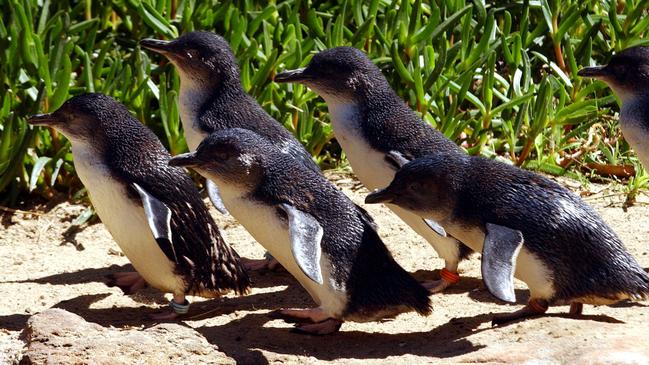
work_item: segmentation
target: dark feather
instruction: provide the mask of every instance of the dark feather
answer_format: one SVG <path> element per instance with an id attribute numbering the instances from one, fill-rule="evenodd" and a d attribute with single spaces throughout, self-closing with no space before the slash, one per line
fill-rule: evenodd
<path id="1" fill-rule="evenodd" d="M 96 142 L 103 145 L 105 164 L 123 181 L 128 182 L 130 198 L 141 205 L 141 200 L 129 183 L 136 183 L 153 196 L 164 203 L 172 211 L 171 224 L 173 247 L 165 240 L 161 240 L 160 247 L 167 257 L 177 265 L 177 272 L 186 279 L 188 293 L 199 290 L 201 285 L 208 290 L 218 291 L 233 290 L 238 293 L 245 293 L 249 287 L 249 280 L 236 252 L 224 242 L 214 221 L 210 215 L 193 182 L 181 168 L 169 166 L 168 161 L 171 157 L 156 136 L 129 113 L 125 107 L 109 97 L 98 94 L 90 94 L 85 97 L 85 105 L 77 107 L 90 109 L 99 119 L 100 127 L 97 131 L 98 138 Z"/>

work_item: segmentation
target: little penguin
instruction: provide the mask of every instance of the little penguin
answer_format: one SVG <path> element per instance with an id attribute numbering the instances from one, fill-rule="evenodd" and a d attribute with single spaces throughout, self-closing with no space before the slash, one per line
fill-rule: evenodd
<path id="1" fill-rule="evenodd" d="M 526 307 L 513 313 L 495 315 L 493 325 L 544 313 L 550 304 L 570 304 L 570 311 L 574 316 L 581 313 L 583 304 L 606 305 L 627 299 L 649 299 L 649 277 L 614 232 L 591 207 L 570 191 L 549 179 L 526 170 L 482 157 L 442 153 L 419 158 L 409 162 L 397 154 L 391 154 L 389 158 L 401 167 L 394 179 L 386 188 L 373 192 L 366 197 L 366 203 L 390 203 L 398 205 L 430 221 L 482 254 L 481 268 L 483 279 L 488 289 L 495 297 L 508 302 L 515 302 L 513 276 L 529 285 L 530 299 Z"/>
<path id="2" fill-rule="evenodd" d="M 174 157 L 169 164 L 192 168 L 222 187 L 221 194 L 232 203 L 231 214 L 242 217 L 241 222 L 248 230 L 308 292 L 319 307 L 311 309 L 284 309 L 275 314 L 304 322 L 295 328 L 299 332 L 322 335 L 338 331 L 343 321 L 372 321 L 407 311 L 414 311 L 427 316 L 431 311 L 429 292 L 395 261 L 378 235 L 373 221 L 367 212 L 352 202 L 320 173 L 310 169 L 266 139 L 249 130 L 234 128 L 213 133 L 202 142 L 196 151 Z"/>
<path id="3" fill-rule="evenodd" d="M 394 176 L 397 168 L 386 162 L 385 155 L 392 151 L 397 152 L 410 159 L 441 152 L 465 154 L 458 146 L 415 114 L 390 86 L 378 67 L 361 51 L 352 47 L 337 47 L 315 54 L 306 68 L 282 72 L 275 76 L 275 82 L 295 82 L 304 84 L 319 94 L 326 101 L 335 136 L 344 151 L 353 170 L 363 185 L 371 191 L 387 185 Z M 445 262 L 445 266 L 440 273 L 442 279 L 424 284 L 433 292 L 438 292 L 459 281 L 457 270 L 460 261 L 472 251 L 453 238 L 441 236 L 433 227 L 428 226 L 420 217 L 392 204 L 388 204 L 389 208 L 414 230 L 429 242 Z"/>
<path id="4" fill-rule="evenodd" d="M 234 55 L 227 41 L 215 33 L 203 31 L 187 33 L 171 41 L 144 39 L 139 42 L 142 47 L 161 54 L 170 60 L 176 67 L 180 78 L 179 109 L 186 140 L 190 150 L 195 150 L 201 141 L 212 132 L 229 128 L 240 128 L 254 131 L 278 146 L 285 153 L 294 157 L 313 171 L 320 172 L 319 168 L 302 144 L 285 128 L 262 108 L 253 97 L 246 93 L 241 84 L 239 69 Z M 220 212 L 225 213 L 230 210 L 231 202 L 221 199 L 218 186 L 208 180 L 207 185 L 209 197 Z M 267 266 L 272 268 L 276 262 L 258 262 L 250 261 L 247 266 L 252 269 L 259 269 Z M 241 217 L 234 216 L 237 220 Z"/>
<path id="5" fill-rule="evenodd" d="M 649 47 L 640 46 L 627 49 L 613 56 L 608 64 L 604 66 L 589 67 L 581 69 L 578 73 L 579 76 L 599 79 L 607 83 L 619 97 L 622 103 L 620 114 L 620 128 L 625 138 L 636 152 L 645 169 L 649 169 Z"/>
<path id="6" fill-rule="evenodd" d="M 251 285 L 237 253 L 225 243 L 191 179 L 181 168 L 168 166 L 170 155 L 156 136 L 129 113 L 126 107 L 109 96 L 91 93 L 72 97 L 53 113 L 31 116 L 29 124 L 54 128 L 64 134 L 70 141 L 76 172 L 89 193 L 91 201 L 98 215 L 138 273 L 115 275 L 115 283 L 127 293 L 145 285 L 144 281 L 159 290 L 172 293 L 174 298 L 170 301 L 171 311 L 160 313 L 151 317 L 158 320 L 172 319 L 188 311 L 189 304 L 184 295 L 195 295 L 205 297 L 217 297 L 230 291 L 240 294 L 246 293 Z"/>

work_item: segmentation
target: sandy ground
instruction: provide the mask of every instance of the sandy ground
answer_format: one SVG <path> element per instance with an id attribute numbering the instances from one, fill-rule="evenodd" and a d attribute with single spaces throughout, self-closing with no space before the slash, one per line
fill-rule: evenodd
<path id="1" fill-rule="evenodd" d="M 286 363 L 478 363 L 516 363 L 536 359 L 551 359 L 544 363 L 572 363 L 584 360 L 589 356 L 605 361 L 612 351 L 628 350 L 632 361 L 634 351 L 649 351 L 649 332 L 645 324 L 649 319 L 648 303 L 622 303 L 612 307 L 586 307 L 582 319 L 568 318 L 567 307 L 552 307 L 548 316 L 494 328 L 490 326 L 491 314 L 516 310 L 526 302 L 528 293 L 524 284 L 517 281 L 517 305 L 504 305 L 489 295 L 480 280 L 479 254 L 459 266 L 463 281 L 443 294 L 432 295 L 434 313 L 427 317 L 405 314 L 381 323 L 345 323 L 339 333 L 325 337 L 314 337 L 290 333 L 291 325 L 268 317 L 268 312 L 281 307 L 305 307 L 314 304 L 306 293 L 287 272 L 255 273 L 252 293 L 244 297 L 230 296 L 214 300 L 191 299 L 194 304 L 185 324 L 199 332 L 228 355 L 243 364 Z M 51 307 L 63 308 L 104 326 L 125 327 L 144 327 L 154 324 L 145 317 L 167 302 L 164 295 L 150 288 L 132 296 L 124 296 L 119 289 L 106 287 L 103 283 L 105 274 L 131 269 L 128 262 L 101 223 L 89 225 L 73 237 L 64 238 L 63 233 L 84 206 L 61 203 L 47 208 L 29 208 L 32 213 L 0 212 L 0 354 L 20 351 L 19 333 L 31 315 Z M 443 262 L 430 247 L 395 216 L 382 206 L 365 206 L 378 222 L 381 235 L 399 263 L 420 279 L 436 279 Z M 638 204 L 624 212 L 620 205 L 623 195 L 605 186 L 590 186 L 589 191 L 596 193 L 587 198 L 618 233 L 630 250 L 645 268 L 649 267 L 649 209 L 646 204 Z M 224 217 L 213 211 L 225 239 L 244 257 L 261 257 L 264 251 L 232 218 Z M 367 192 L 353 178 L 339 174 L 329 176 L 359 205 Z M 570 188 L 579 188 L 579 183 L 563 180 Z"/>

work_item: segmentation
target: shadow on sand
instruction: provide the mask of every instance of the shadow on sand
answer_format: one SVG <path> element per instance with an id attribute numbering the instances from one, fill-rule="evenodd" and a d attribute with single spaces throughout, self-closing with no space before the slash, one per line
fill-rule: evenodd
<path id="1" fill-rule="evenodd" d="M 358 331 L 345 331 L 345 324 L 342 331 L 322 338 L 294 333 L 281 322 L 277 322 L 261 311 L 270 311 L 280 308 L 296 308 L 313 306 L 312 301 L 301 286 L 285 271 L 269 274 L 252 273 L 255 288 L 286 287 L 280 290 L 239 297 L 226 297 L 194 303 L 184 325 L 192 325 L 192 321 L 221 316 L 235 318 L 222 325 L 204 325 L 195 329 L 226 354 L 241 363 L 267 364 L 268 360 L 264 355 L 264 350 L 287 356 L 296 355 L 313 357 L 320 360 L 351 359 L 378 359 L 407 354 L 440 358 L 449 358 L 478 351 L 485 346 L 474 344 L 466 338 L 473 334 L 492 329 L 481 325 L 491 321 L 493 315 L 489 313 L 453 319 L 429 330 L 405 333 L 382 333 Z M 144 306 L 136 308 L 91 308 L 94 303 L 108 297 L 111 293 L 84 295 L 60 302 L 54 306 L 78 314 L 86 320 L 103 326 L 126 327 L 154 327 L 158 322 L 149 320 L 147 316 L 159 310 Z M 75 273 L 57 274 L 25 282 L 47 283 L 57 285 L 102 281 L 106 273 L 128 270 L 130 265 L 114 266 L 102 269 L 86 269 Z M 479 279 L 464 277 L 461 283 L 446 293 L 452 295 L 468 292 L 472 299 L 490 302 L 495 301 L 483 287 Z M 2 327 L 12 330 L 19 330 L 25 327 L 29 314 L 14 314 L 0 317 Z M 567 314 L 551 314 L 546 316 L 614 323 L 624 323 L 616 319 L 603 315 L 585 315 L 574 317 Z M 152 290 L 146 290 L 143 296 L 148 302 L 165 303 L 162 293 Z M 436 272 L 417 272 L 414 276 L 421 280 L 435 276 Z M 520 304 L 525 302 L 527 291 L 523 290 L 516 293 Z M 256 312 L 241 315 L 242 312 Z M 380 322 L 375 326 L 380 329 Z"/>

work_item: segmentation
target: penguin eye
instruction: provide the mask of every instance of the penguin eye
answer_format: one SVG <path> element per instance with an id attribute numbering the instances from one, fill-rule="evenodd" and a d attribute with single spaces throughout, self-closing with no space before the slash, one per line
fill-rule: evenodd
<path id="1" fill-rule="evenodd" d="M 216 154 L 215 155 L 218 160 L 224 161 L 229 159 L 230 157 L 230 155 L 226 152 L 216 152 Z"/>
<path id="2" fill-rule="evenodd" d="M 199 57 L 199 54 L 197 50 L 193 49 L 188 49 L 190 50 L 187 50 L 186 54 L 189 59 L 195 59 Z"/>
<path id="3" fill-rule="evenodd" d="M 416 182 L 411 182 L 408 187 L 412 191 L 421 191 L 423 187 L 422 183 L 415 181 Z"/>

